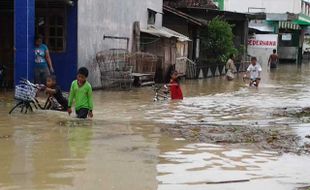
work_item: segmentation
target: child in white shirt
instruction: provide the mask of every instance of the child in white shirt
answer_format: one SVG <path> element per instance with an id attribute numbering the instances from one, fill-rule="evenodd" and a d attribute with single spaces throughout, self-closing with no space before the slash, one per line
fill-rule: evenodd
<path id="1" fill-rule="evenodd" d="M 261 75 L 262 70 L 261 66 L 257 63 L 257 59 L 256 57 L 252 57 L 251 59 L 251 63 L 247 69 L 247 71 L 245 75 L 244 76 L 245 79 L 247 76 L 247 74 L 250 74 L 250 86 L 253 86 L 258 87 L 261 79 L 260 75 Z"/>

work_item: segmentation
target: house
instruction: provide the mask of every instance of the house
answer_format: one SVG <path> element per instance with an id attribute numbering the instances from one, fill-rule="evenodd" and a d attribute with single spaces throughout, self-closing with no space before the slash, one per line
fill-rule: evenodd
<path id="1" fill-rule="evenodd" d="M 17 83 L 21 77 L 26 78 L 33 79 L 34 73 L 34 38 L 36 33 L 44 34 L 44 40 L 46 44 L 48 44 L 58 79 L 61 85 L 68 89 L 71 80 L 75 78 L 77 67 L 77 26 L 78 10 L 76 1 L 58 0 L 4 0 L 0 2 L 0 22 L 2 25 L 0 28 L 0 38 L 1 42 L 0 49 L 0 62 L 7 67 L 7 72 L 6 74 L 9 85 L 12 86 L 14 82 Z"/>
<path id="2" fill-rule="evenodd" d="M 90 79 L 94 87 L 101 87 L 100 72 L 95 59 L 96 53 L 103 50 L 116 49 L 125 49 L 129 51 L 139 51 L 134 44 L 140 43 L 135 40 L 134 23 L 138 23 L 140 29 L 146 29 L 150 23 L 155 27 L 162 27 L 162 2 L 157 0 L 132 0 L 128 1 L 120 0 L 84 0 L 82 1 L 78 1 L 79 7 L 78 30 L 79 34 L 78 39 L 78 66 L 86 66 L 92 69 L 92 75 Z"/>
<path id="3" fill-rule="evenodd" d="M 201 66 L 198 67 L 203 67 L 205 77 L 206 76 L 212 76 L 220 74 L 224 72 L 223 65 L 218 65 L 211 68 L 210 64 L 208 62 L 208 58 L 206 57 L 206 53 L 201 46 L 201 40 L 203 40 L 201 37 L 201 33 L 208 25 L 209 21 L 218 16 L 223 18 L 233 26 L 234 40 L 235 47 L 238 48 L 247 44 L 248 24 L 249 17 L 250 15 L 242 13 L 238 13 L 226 11 L 222 11 L 218 10 L 217 6 L 211 1 L 205 0 L 183 0 L 179 1 L 169 0 L 164 0 L 164 14 L 163 25 L 166 27 L 181 33 L 187 36 L 191 39 L 188 50 L 188 58 L 195 61 Z"/>
<path id="4" fill-rule="evenodd" d="M 77 68 L 85 66 L 91 71 L 89 79 L 94 87 L 100 87 L 101 83 L 99 70 L 95 60 L 97 52 L 113 48 L 118 49 L 136 49 L 132 46 L 134 39 L 134 23 L 139 22 L 140 28 L 146 33 L 151 32 L 149 26 L 157 29 L 162 30 L 162 14 L 163 6 L 162 1 L 154 0 L 132 0 L 128 1 L 120 0 L 55 0 L 2 0 L 0 3 L 0 23 L 3 25 L 0 28 L 0 64 L 5 64 L 8 69 L 8 80 L 12 85 L 18 82 L 21 77 L 32 79 L 34 78 L 34 55 L 33 51 L 35 34 L 42 34 L 44 37 L 44 42 L 48 45 L 51 55 L 58 81 L 63 89 L 68 89 L 70 85 L 71 81 L 75 79 Z M 179 39 L 184 38 L 174 32 L 165 30 L 160 35 L 164 35 L 168 39 L 172 38 Z"/>

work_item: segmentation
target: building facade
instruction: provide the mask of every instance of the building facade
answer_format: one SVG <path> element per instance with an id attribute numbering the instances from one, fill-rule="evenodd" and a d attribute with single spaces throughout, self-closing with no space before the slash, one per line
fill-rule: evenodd
<path id="1" fill-rule="evenodd" d="M 1 48 L 0 55 L 0 64 L 6 67 L 6 75 L 5 79 L 8 86 L 13 86 L 14 83 L 18 83 L 21 78 L 27 78 L 33 81 L 34 75 L 34 41 L 36 33 L 44 36 L 44 42 L 48 45 L 56 75 L 61 86 L 68 89 L 71 80 L 75 78 L 77 66 L 77 1 L 57 0 L 1 0 L 0 21 L 3 27 L 0 27 Z"/>
<path id="2" fill-rule="evenodd" d="M 242 60 L 241 55 L 245 53 L 244 47 L 247 43 L 248 39 L 248 15 L 246 14 L 226 11 L 220 11 L 214 3 L 215 2 L 199 0 L 194 1 L 188 0 L 177 1 L 173 0 L 164 0 L 164 15 L 163 24 L 164 26 L 188 36 L 191 40 L 188 47 L 188 58 L 196 63 L 196 69 L 195 76 L 190 78 L 207 77 L 211 77 L 223 74 L 225 71 L 223 62 L 217 60 L 205 50 L 204 43 L 204 34 L 211 20 L 217 17 L 223 18 L 226 21 L 233 26 L 232 29 L 234 36 L 233 42 L 235 47 L 241 52 L 238 58 L 238 65 L 241 65 Z M 200 71 L 202 71 L 203 75 L 199 75 Z"/>
<path id="3" fill-rule="evenodd" d="M 91 74 L 89 78 L 90 82 L 96 87 L 100 86 L 99 72 L 94 61 L 97 51 L 113 48 L 122 48 L 126 47 L 127 43 L 121 40 L 103 39 L 103 35 L 128 38 L 128 49 L 130 50 L 133 36 L 133 22 L 138 21 L 142 28 L 147 28 L 149 19 L 154 21 L 153 25 L 157 26 L 161 26 L 162 18 L 162 1 L 154 0 L 133 0 L 129 1 L 117 0 L 84 0 L 82 1 L 72 0 L 3 0 L 0 3 L 0 22 L 3 27 L 0 27 L 0 64 L 6 66 L 7 70 L 7 74 L 6 79 L 11 86 L 19 81 L 20 78 L 27 78 L 31 80 L 34 78 L 34 39 L 36 34 L 42 34 L 44 37 L 44 42 L 48 45 L 58 81 L 64 89 L 68 89 L 72 80 L 74 80 L 76 73 L 78 67 L 85 66 L 91 70 Z"/>
<path id="4" fill-rule="evenodd" d="M 84 0 L 78 2 L 78 66 L 85 66 L 92 69 L 93 72 L 89 78 L 94 87 L 100 87 L 101 84 L 100 79 L 100 73 L 95 61 L 96 53 L 103 50 L 114 49 L 127 49 L 127 40 L 109 38 L 103 39 L 103 35 L 114 37 L 127 38 L 129 41 L 129 45 L 128 49 L 130 52 L 133 38 L 133 31 L 134 22 L 138 20 L 141 29 L 146 29 L 151 19 L 155 22 L 151 23 L 160 28 L 162 24 L 162 14 L 163 5 L 161 0 L 132 0 L 128 1 L 120 0 Z M 155 18 L 150 18 L 152 13 Z"/>
<path id="5" fill-rule="evenodd" d="M 242 13 L 251 12 L 260 12 L 262 11 L 266 13 L 284 13 L 288 12 L 292 13 L 296 13 L 296 14 L 301 12 L 302 2 L 302 0 L 218 0 L 218 1 L 223 3 L 223 7 L 225 11 L 244 12 Z"/>

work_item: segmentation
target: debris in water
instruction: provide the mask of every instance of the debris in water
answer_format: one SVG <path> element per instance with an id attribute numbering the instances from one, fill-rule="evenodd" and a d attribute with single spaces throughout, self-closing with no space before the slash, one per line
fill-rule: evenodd
<path id="1" fill-rule="evenodd" d="M 7 139 L 11 137 L 11 135 L 2 135 L 4 136 L 0 136 L 0 139 Z"/>
<path id="2" fill-rule="evenodd" d="M 248 179 L 244 179 L 246 180 L 236 180 L 226 181 L 212 182 L 208 182 L 205 184 L 222 184 L 235 183 L 239 183 L 250 182 L 250 180 Z"/>

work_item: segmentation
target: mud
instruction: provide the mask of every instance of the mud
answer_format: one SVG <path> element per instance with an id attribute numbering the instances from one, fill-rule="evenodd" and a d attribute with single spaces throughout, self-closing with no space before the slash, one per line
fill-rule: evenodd
<path id="1" fill-rule="evenodd" d="M 296 135 L 292 129 L 286 126 L 263 127 L 231 126 L 207 126 L 203 125 L 181 126 L 171 125 L 168 127 L 162 127 L 161 130 L 164 133 L 172 136 L 178 138 L 182 138 L 187 140 L 191 142 L 198 142 L 209 143 L 222 144 L 245 145 L 264 150 L 273 151 L 277 152 L 280 154 L 285 153 L 306 154 L 310 154 L 310 144 L 301 141 L 302 137 Z"/>

